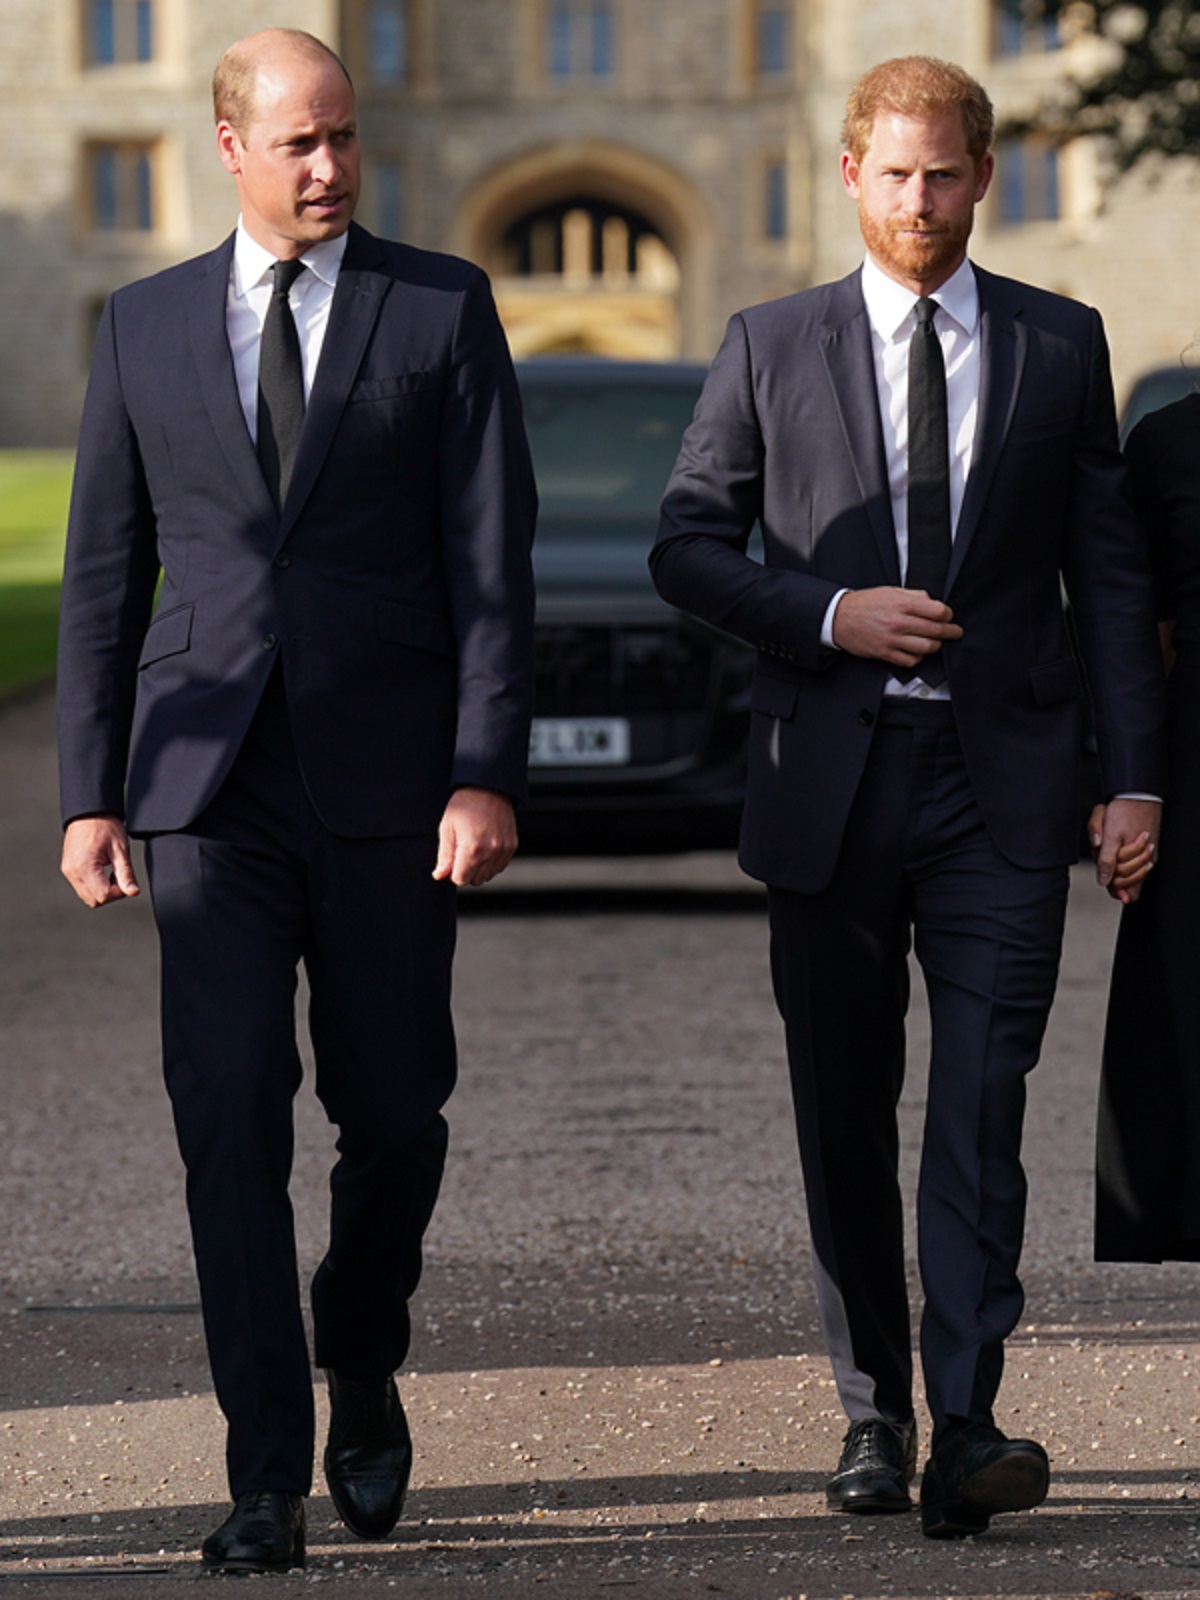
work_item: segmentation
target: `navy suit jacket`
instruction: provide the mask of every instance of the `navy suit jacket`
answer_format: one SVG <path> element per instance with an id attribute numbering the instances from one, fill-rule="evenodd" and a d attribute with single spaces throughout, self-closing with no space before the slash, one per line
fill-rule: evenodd
<path id="1" fill-rule="evenodd" d="M 870 747 L 889 667 L 822 647 L 821 622 L 836 591 L 900 584 L 868 317 L 857 271 L 848 278 L 734 315 L 706 383 L 669 484 L 651 564 L 664 598 L 757 646 L 749 779 L 741 862 L 750 874 L 784 888 L 816 893 L 829 881 Z M 1095 712 L 1105 793 L 1163 793 L 1162 678 L 1143 541 L 1129 502 L 1118 448 L 1106 345 L 1099 316 L 1086 306 L 977 269 L 981 315 L 981 403 L 972 465 L 956 534 L 946 596 L 964 637 L 943 647 L 956 724 L 979 807 L 998 849 L 1019 866 L 1042 867 L 1074 860 L 1079 838 L 1079 765 L 1085 682 L 1064 615 L 1062 589 L 1069 593 Z M 754 523 L 762 524 L 765 565 L 745 555 Z"/>
<path id="2" fill-rule="evenodd" d="M 227 774 L 280 653 L 299 760 L 314 804 L 328 828 L 351 837 L 423 832 L 435 827 L 453 787 L 478 784 L 520 798 L 524 791 L 531 705 L 533 596 L 530 557 L 536 499 L 515 378 L 484 274 L 466 262 L 382 241 L 352 225 L 286 500 L 280 511 L 269 498 L 239 402 L 224 318 L 233 238 L 211 253 L 116 292 L 102 316 L 81 428 L 64 574 L 58 679 L 63 816 L 115 812 L 136 832 L 182 829 L 197 816 Z"/>

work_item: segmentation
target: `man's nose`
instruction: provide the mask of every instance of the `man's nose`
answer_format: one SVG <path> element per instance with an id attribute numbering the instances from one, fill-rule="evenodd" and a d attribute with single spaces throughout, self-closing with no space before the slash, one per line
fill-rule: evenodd
<path id="1" fill-rule="evenodd" d="M 316 180 L 326 184 L 332 184 L 340 174 L 340 167 L 333 147 L 328 144 L 323 144 L 315 150 L 311 164 L 311 174 Z"/>
<path id="2" fill-rule="evenodd" d="M 923 178 L 913 177 L 908 186 L 908 198 L 909 206 L 913 214 L 921 216 L 929 214 L 932 203 L 932 191 L 930 186 Z"/>

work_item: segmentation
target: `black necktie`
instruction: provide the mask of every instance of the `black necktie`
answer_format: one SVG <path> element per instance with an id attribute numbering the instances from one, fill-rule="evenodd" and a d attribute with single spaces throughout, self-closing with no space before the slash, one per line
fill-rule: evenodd
<path id="1" fill-rule="evenodd" d="M 910 343 L 908 385 L 908 554 L 905 586 L 926 591 L 934 598 L 944 598 L 951 548 L 951 530 L 947 404 L 944 362 L 934 319 L 938 304 L 927 297 L 915 302 L 916 326 Z M 906 681 L 915 674 L 932 686 L 943 683 L 946 670 L 939 650 L 910 672 L 896 675 Z"/>
<path id="2" fill-rule="evenodd" d="M 299 339 L 289 302 L 290 289 L 305 265 L 301 260 L 276 261 L 272 268 L 274 288 L 264 323 L 260 346 L 256 449 L 263 474 L 277 506 L 282 506 L 289 484 L 305 409 L 303 374 Z"/>

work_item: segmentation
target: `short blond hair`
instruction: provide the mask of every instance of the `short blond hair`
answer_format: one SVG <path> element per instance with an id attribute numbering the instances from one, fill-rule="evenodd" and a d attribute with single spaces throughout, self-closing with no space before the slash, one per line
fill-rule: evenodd
<path id="1" fill-rule="evenodd" d="M 855 83 L 848 100 L 842 130 L 843 147 L 856 161 L 861 161 L 868 148 L 875 123 L 881 113 L 930 119 L 958 109 L 961 115 L 968 153 L 977 164 L 985 157 L 992 143 L 995 118 L 992 104 L 984 88 L 959 66 L 933 57 L 911 56 L 889 60 L 870 69 Z"/>
<path id="2" fill-rule="evenodd" d="M 318 37 L 302 30 L 274 28 L 236 42 L 220 58 L 213 75 L 212 88 L 215 122 L 229 122 L 244 145 L 247 131 L 254 119 L 257 78 L 259 68 L 276 47 L 283 47 L 300 58 L 319 63 L 332 62 L 338 67 L 353 92 L 353 83 L 342 59 Z"/>

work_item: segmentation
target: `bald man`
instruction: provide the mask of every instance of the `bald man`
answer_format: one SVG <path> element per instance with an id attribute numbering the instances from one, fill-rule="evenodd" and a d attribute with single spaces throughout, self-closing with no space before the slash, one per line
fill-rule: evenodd
<path id="1" fill-rule="evenodd" d="M 213 252 L 117 292 L 102 316 L 81 430 L 64 578 L 59 679 L 64 874 L 87 906 L 111 906 L 140 893 L 128 840 L 140 836 L 161 944 L 164 1065 L 181 1150 L 213 1381 L 226 1418 L 233 1513 L 203 1545 L 203 1561 L 225 1571 L 302 1567 L 314 1445 L 313 1391 L 288 1193 L 299 1066 L 293 1013 L 298 966 L 306 968 L 316 1090 L 337 1132 L 329 1248 L 311 1284 L 315 1363 L 326 1370 L 332 1411 L 325 1474 L 342 1521 L 361 1538 L 385 1538 L 399 1517 L 413 1453 L 394 1375 L 406 1356 L 423 1237 L 440 1184 L 456 1058 L 449 1003 L 456 888 L 483 884 L 505 868 L 516 846 L 514 807 L 524 792 L 531 694 L 533 483 L 511 364 L 484 274 L 467 263 L 374 238 L 351 221 L 360 186 L 355 94 L 341 61 L 310 34 L 272 29 L 234 44 L 214 74 L 217 149 L 241 203 L 237 230 Z"/>

